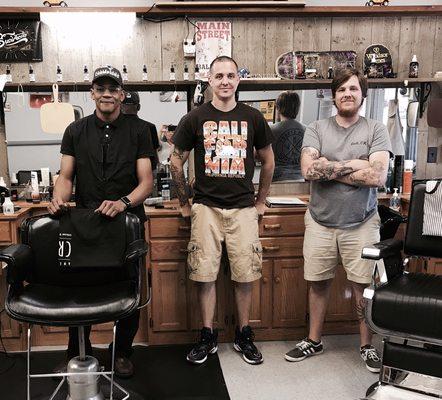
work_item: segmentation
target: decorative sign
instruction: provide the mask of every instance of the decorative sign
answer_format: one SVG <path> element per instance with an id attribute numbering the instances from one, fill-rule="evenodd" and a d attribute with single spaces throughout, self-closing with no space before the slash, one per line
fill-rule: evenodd
<path id="1" fill-rule="evenodd" d="M 0 19 L 0 61 L 9 62 L 38 61 L 42 61 L 42 50 L 40 26 L 40 21 L 36 20 L 16 19 Z"/>
<path id="2" fill-rule="evenodd" d="M 371 61 L 374 55 L 377 64 L 383 64 L 391 66 L 392 62 L 390 51 L 384 45 L 378 44 L 374 44 L 370 46 L 365 50 L 364 59 L 364 70 L 367 70 L 369 68 Z"/>
<path id="3" fill-rule="evenodd" d="M 198 65 L 201 79 L 207 79 L 209 70 L 210 63 L 217 57 L 223 55 L 231 57 L 232 46 L 231 43 L 231 21 L 197 21 L 196 24 L 197 28 L 196 35 L 196 65 Z"/>

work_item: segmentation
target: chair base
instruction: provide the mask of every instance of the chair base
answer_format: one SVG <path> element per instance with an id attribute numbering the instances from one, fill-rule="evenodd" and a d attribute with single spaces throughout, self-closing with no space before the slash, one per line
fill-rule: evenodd
<path id="1" fill-rule="evenodd" d="M 382 385 L 377 382 L 369 388 L 370 394 L 366 397 L 360 400 L 434 400 L 440 398 L 437 396 L 433 396 L 419 393 L 405 389 L 396 386 L 388 385 Z"/>

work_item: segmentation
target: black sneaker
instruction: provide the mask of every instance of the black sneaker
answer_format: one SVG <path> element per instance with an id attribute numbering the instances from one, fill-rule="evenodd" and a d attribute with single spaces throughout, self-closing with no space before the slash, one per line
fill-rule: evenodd
<path id="1" fill-rule="evenodd" d="M 207 360 L 208 354 L 212 354 L 216 353 L 218 348 L 217 343 L 217 339 L 218 333 L 215 328 L 212 333 L 211 328 L 203 327 L 200 332 L 200 339 L 198 343 L 193 347 L 187 355 L 187 360 L 192 363 L 201 364 Z"/>
<path id="2" fill-rule="evenodd" d="M 310 338 L 306 338 L 296 344 L 295 348 L 291 350 L 284 355 L 285 359 L 290 362 L 294 362 L 301 361 L 310 356 L 311 356 L 323 353 L 323 345 L 321 340 L 319 343 L 314 343 Z"/>
<path id="3" fill-rule="evenodd" d="M 382 364 L 382 360 L 376 348 L 370 345 L 366 345 L 362 347 L 361 347 L 360 351 L 361 357 L 365 362 L 367 369 L 371 372 L 375 373 L 379 373 Z"/>
<path id="4" fill-rule="evenodd" d="M 240 332 L 239 327 L 236 327 L 234 346 L 235 350 L 243 354 L 243 358 L 247 363 L 252 364 L 259 364 L 263 362 L 263 356 L 256 347 L 253 342 L 254 338 L 254 334 L 250 326 L 244 326 Z"/>

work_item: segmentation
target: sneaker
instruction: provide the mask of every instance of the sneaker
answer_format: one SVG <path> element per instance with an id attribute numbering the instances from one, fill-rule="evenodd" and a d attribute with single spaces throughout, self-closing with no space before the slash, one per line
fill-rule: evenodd
<path id="1" fill-rule="evenodd" d="M 187 360 L 192 363 L 197 364 L 201 364 L 207 360 L 208 354 L 214 354 L 218 351 L 217 341 L 218 333 L 215 328 L 212 333 L 211 328 L 203 327 L 200 333 L 200 339 L 198 343 L 193 347 L 187 355 Z"/>
<path id="2" fill-rule="evenodd" d="M 310 356 L 317 355 L 323 353 L 323 345 L 321 340 L 318 344 L 314 342 L 310 339 L 306 338 L 296 344 L 295 348 L 291 350 L 284 355 L 285 359 L 290 362 L 294 362 L 301 361 Z"/>
<path id="3" fill-rule="evenodd" d="M 235 338 L 234 345 L 233 346 L 235 350 L 243 354 L 243 358 L 247 363 L 252 364 L 259 364 L 263 362 L 263 356 L 256 347 L 253 342 L 254 338 L 254 334 L 250 326 L 244 326 L 240 332 L 239 327 L 236 327 Z"/>
<path id="4" fill-rule="evenodd" d="M 376 348 L 370 345 L 366 345 L 362 347 L 361 347 L 360 351 L 361 357 L 365 362 L 367 368 L 370 372 L 377 373 L 379 372 L 382 364 L 382 360 Z"/>

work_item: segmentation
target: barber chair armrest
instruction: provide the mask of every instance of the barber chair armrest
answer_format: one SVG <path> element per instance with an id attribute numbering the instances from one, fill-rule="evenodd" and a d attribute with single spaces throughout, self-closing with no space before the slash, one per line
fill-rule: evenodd
<path id="1" fill-rule="evenodd" d="M 31 268 L 33 261 L 33 256 L 32 251 L 30 246 L 23 244 L 14 244 L 4 249 L 0 250 L 0 260 L 6 263 L 8 267 L 7 270 L 7 280 L 8 284 L 14 284 L 19 283 L 24 281 L 28 278 Z"/>
<path id="2" fill-rule="evenodd" d="M 366 259 L 379 260 L 388 258 L 400 255 L 401 251 L 403 247 L 403 243 L 401 240 L 393 239 L 388 239 L 374 244 L 369 247 L 363 247 L 362 252 L 361 258 Z"/>
<path id="3" fill-rule="evenodd" d="M 132 262 L 135 261 L 145 255 L 148 251 L 147 244 L 144 239 L 139 239 L 134 241 L 129 244 L 126 252 L 125 259 L 126 263 L 128 261 Z"/>

